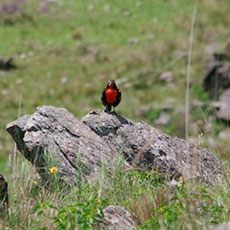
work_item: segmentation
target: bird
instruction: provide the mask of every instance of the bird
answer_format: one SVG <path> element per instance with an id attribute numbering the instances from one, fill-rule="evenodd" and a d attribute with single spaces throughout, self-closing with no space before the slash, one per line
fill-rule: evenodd
<path id="1" fill-rule="evenodd" d="M 103 105 L 106 106 L 105 112 L 111 112 L 112 106 L 113 108 L 115 113 L 115 107 L 120 103 L 121 99 L 121 90 L 117 88 L 117 86 L 114 80 L 110 80 L 107 84 L 106 89 L 105 87 L 101 95 L 101 100 Z"/>

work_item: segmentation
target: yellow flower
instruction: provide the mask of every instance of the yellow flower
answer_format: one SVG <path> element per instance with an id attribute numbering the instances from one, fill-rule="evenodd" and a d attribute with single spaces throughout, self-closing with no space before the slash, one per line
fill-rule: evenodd
<path id="1" fill-rule="evenodd" d="M 51 173 L 56 173 L 58 170 L 58 168 L 54 167 L 53 167 L 49 169 Z"/>
<path id="2" fill-rule="evenodd" d="M 37 183 L 37 181 L 32 181 L 32 184 L 36 185 Z"/>

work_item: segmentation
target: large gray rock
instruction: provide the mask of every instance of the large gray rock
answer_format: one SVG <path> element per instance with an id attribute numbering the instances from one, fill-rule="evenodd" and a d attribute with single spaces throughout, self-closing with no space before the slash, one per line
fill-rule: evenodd
<path id="1" fill-rule="evenodd" d="M 35 165 L 43 180 L 47 181 L 47 175 L 44 170 L 44 169 L 47 164 L 45 154 L 49 156 L 54 160 L 62 179 L 68 183 L 72 184 L 76 184 L 79 179 L 78 174 L 79 170 L 78 159 L 80 159 L 81 163 L 82 176 L 88 176 L 92 171 L 96 170 L 96 166 L 101 164 L 101 158 L 109 160 L 115 157 L 116 152 L 108 147 L 100 137 L 90 130 L 88 127 L 78 120 L 70 113 L 66 109 L 60 108 L 55 108 L 51 106 L 43 106 L 37 108 L 37 112 L 32 115 L 26 115 L 7 125 L 7 131 L 11 134 L 15 141 L 20 152 L 22 152 L 27 159 Z"/>
<path id="2" fill-rule="evenodd" d="M 163 133 L 159 130 L 143 122 L 136 123 L 132 121 L 125 119 L 117 114 L 108 114 L 98 110 L 90 113 L 81 119 L 82 122 L 88 126 L 91 130 L 102 138 L 106 144 L 107 144 L 118 152 L 122 151 L 122 152 L 130 165 L 144 169 L 154 169 L 158 168 L 162 173 L 166 173 L 168 177 L 178 176 L 182 175 L 186 178 L 198 177 L 206 181 L 212 180 L 213 176 L 220 173 L 220 166 L 217 158 L 214 154 L 209 152 L 205 149 L 197 149 L 190 145 L 185 140 L 175 137 L 171 137 Z"/>
<path id="3" fill-rule="evenodd" d="M 100 225 L 100 229 L 113 230 L 131 230 L 135 228 L 136 227 L 134 222 L 132 218 L 130 213 L 124 208 L 120 206 L 111 206 L 113 205 L 109 206 L 103 210 L 104 214 L 104 218 Z"/>
<path id="4" fill-rule="evenodd" d="M 70 113 L 65 109 L 48 106 L 37 107 L 37 111 L 31 115 L 26 115 L 7 125 L 7 130 L 12 136 L 17 144 L 17 146 L 24 156 L 35 165 L 43 180 L 47 182 L 48 176 L 45 172 L 45 168 L 47 168 L 47 158 L 43 155 L 50 155 L 54 156 L 55 164 L 58 168 L 61 179 L 70 184 L 77 184 L 79 177 L 79 172 L 85 178 L 89 178 L 96 174 L 102 162 L 112 163 L 119 153 L 122 153 L 126 159 L 125 163 L 125 167 L 138 167 L 144 170 L 156 169 L 164 174 L 169 178 L 182 175 L 186 178 L 196 177 L 206 181 L 212 181 L 215 176 L 221 173 L 220 165 L 216 156 L 205 149 L 197 149 L 190 145 L 185 140 L 175 137 L 171 137 L 143 122 L 135 122 L 124 118 L 115 113 L 106 113 L 99 110 L 91 112 L 85 116 L 79 121 Z"/>

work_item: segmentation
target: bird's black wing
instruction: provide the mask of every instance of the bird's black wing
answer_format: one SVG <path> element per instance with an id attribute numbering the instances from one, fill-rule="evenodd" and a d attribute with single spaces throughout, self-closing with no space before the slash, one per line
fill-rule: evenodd
<path id="1" fill-rule="evenodd" d="M 118 92 L 115 103 L 112 105 L 115 107 L 120 103 L 121 99 L 121 92 L 119 88 L 118 91 Z"/>
<path id="2" fill-rule="evenodd" d="M 101 95 L 101 100 L 103 105 L 106 106 L 107 106 L 106 98 L 106 94 L 105 93 L 106 89 L 105 87 Z"/>

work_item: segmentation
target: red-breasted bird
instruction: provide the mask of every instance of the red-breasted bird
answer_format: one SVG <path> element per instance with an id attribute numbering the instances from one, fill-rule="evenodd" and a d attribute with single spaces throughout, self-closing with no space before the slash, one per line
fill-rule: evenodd
<path id="1" fill-rule="evenodd" d="M 101 100 L 104 106 L 106 106 L 105 112 L 110 112 L 113 106 L 114 109 L 120 102 L 121 100 L 121 93 L 120 89 L 118 89 L 114 80 L 110 80 L 107 85 L 104 89 L 101 96 Z M 115 113 L 115 108 L 114 111 Z"/>

